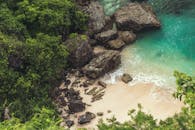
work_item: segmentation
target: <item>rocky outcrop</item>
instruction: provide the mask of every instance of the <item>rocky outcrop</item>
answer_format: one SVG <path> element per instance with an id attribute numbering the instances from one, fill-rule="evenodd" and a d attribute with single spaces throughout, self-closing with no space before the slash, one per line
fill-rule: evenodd
<path id="1" fill-rule="evenodd" d="M 120 31 L 118 32 L 119 38 L 120 39 L 126 43 L 127 44 L 131 43 L 136 40 L 136 35 L 131 31 Z"/>
<path id="2" fill-rule="evenodd" d="M 125 74 L 122 75 L 121 79 L 124 83 L 128 83 L 134 79 L 130 76 L 130 75 L 125 73 Z"/>
<path id="3" fill-rule="evenodd" d="M 114 69 L 119 66 L 119 65 L 121 62 L 121 57 L 119 52 L 118 51 L 114 51 L 111 50 L 104 52 L 98 55 L 98 56 L 91 60 L 89 64 L 88 64 L 82 69 L 84 74 L 88 77 L 91 78 L 95 79 Z"/>
<path id="4" fill-rule="evenodd" d="M 100 41 L 100 42 L 104 43 L 110 40 L 116 39 L 118 36 L 117 31 L 115 30 L 107 30 L 109 31 L 105 31 L 100 33 L 95 36 L 96 40 Z"/>
<path id="5" fill-rule="evenodd" d="M 88 35 L 92 36 L 94 34 L 99 33 L 99 32 L 108 28 L 112 27 L 112 21 L 110 17 L 109 16 L 105 16 L 103 7 L 102 6 L 98 1 L 91 1 L 93 2 L 89 2 L 91 3 L 83 9 L 85 13 L 89 16 L 88 29 Z"/>
<path id="6" fill-rule="evenodd" d="M 97 116 L 94 116 L 96 115 L 90 112 L 86 112 L 85 114 L 78 117 L 78 123 L 80 124 L 84 124 L 88 123 Z"/>
<path id="7" fill-rule="evenodd" d="M 130 30 L 138 31 L 144 28 L 153 27 L 160 27 L 161 25 L 159 21 L 152 11 L 149 8 L 142 5 L 138 3 L 130 3 L 125 6 L 119 9 L 114 15 L 116 24 L 118 29 L 121 30 L 132 31 Z"/>
<path id="8" fill-rule="evenodd" d="M 90 41 L 88 37 L 84 35 L 79 35 L 72 38 L 68 38 L 70 39 L 66 40 L 64 44 L 66 45 L 67 49 L 67 50 L 69 53 L 68 60 L 72 67 L 76 67 L 76 68 L 84 66 L 86 64 L 92 59 L 93 55 L 93 51 L 90 45 L 89 41 Z"/>
<path id="9" fill-rule="evenodd" d="M 108 47 L 112 49 L 118 49 L 122 48 L 125 44 L 125 42 L 124 41 L 120 39 L 115 39 L 117 40 L 112 40 L 107 43 Z"/>

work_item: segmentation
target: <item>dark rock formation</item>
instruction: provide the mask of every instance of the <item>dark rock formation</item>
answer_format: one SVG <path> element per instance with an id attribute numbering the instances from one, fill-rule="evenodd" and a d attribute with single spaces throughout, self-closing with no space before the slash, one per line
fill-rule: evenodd
<path id="1" fill-rule="evenodd" d="M 67 47 L 67 51 L 69 52 L 69 56 L 68 59 L 71 64 L 71 66 L 76 67 L 81 67 L 88 63 L 92 58 L 93 56 L 93 51 L 91 47 L 89 42 L 89 38 L 87 36 L 83 35 L 79 35 L 69 39 L 64 43 Z"/>
<path id="2" fill-rule="evenodd" d="M 70 100 L 69 103 L 68 107 L 69 109 L 69 113 L 71 114 L 84 111 L 85 109 L 85 104 L 81 101 L 83 100 Z"/>
<path id="3" fill-rule="evenodd" d="M 131 76 L 130 75 L 125 73 L 125 74 L 122 75 L 121 79 L 124 83 L 128 83 L 133 80 Z"/>
<path id="4" fill-rule="evenodd" d="M 74 125 L 74 121 L 70 120 L 68 120 L 65 122 L 66 124 L 69 128 Z"/>
<path id="5" fill-rule="evenodd" d="M 136 37 L 136 35 L 131 31 L 119 31 L 119 33 L 118 31 L 119 39 L 123 40 L 126 44 L 131 43 L 134 41 L 135 41 Z"/>
<path id="6" fill-rule="evenodd" d="M 160 27 L 161 25 L 159 21 L 152 11 L 149 8 L 142 5 L 138 3 L 129 3 L 129 4 L 123 7 L 117 11 L 116 12 L 114 15 L 116 23 L 118 29 L 121 30 L 132 31 L 130 30 L 138 31 L 144 28 L 153 27 Z"/>
<path id="7" fill-rule="evenodd" d="M 119 52 L 118 51 L 114 51 L 111 50 L 104 52 L 98 55 L 98 56 L 91 60 L 89 64 L 88 64 L 82 69 L 84 74 L 88 77 L 91 78 L 95 79 L 114 69 L 119 66 L 119 65 L 121 62 L 121 57 Z"/>
<path id="8" fill-rule="evenodd" d="M 86 112 L 85 114 L 78 117 L 78 123 L 80 124 L 84 124 L 88 123 L 97 116 L 94 116 L 96 115 L 90 112 Z"/>
<path id="9" fill-rule="evenodd" d="M 118 31 L 112 30 L 107 30 L 109 31 L 105 31 L 100 33 L 95 36 L 96 40 L 100 41 L 100 42 L 104 43 L 110 40 L 116 39 L 118 35 L 117 32 Z"/>

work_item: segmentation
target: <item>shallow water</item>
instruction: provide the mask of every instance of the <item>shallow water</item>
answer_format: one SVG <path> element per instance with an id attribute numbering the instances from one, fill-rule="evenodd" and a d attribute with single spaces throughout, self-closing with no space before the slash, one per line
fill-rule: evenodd
<path id="1" fill-rule="evenodd" d="M 112 78 L 111 82 L 115 82 L 114 81 L 115 76 L 122 74 L 123 72 L 127 72 L 134 76 L 134 82 L 130 83 L 133 84 L 139 82 L 152 82 L 159 86 L 164 86 L 174 88 L 175 84 L 175 80 L 173 76 L 173 71 L 176 70 L 186 73 L 195 77 L 195 0 L 148 0 L 155 10 L 162 24 L 162 28 L 159 30 L 145 32 L 138 35 L 138 40 L 132 45 L 127 46 L 122 52 L 122 64 L 120 68 L 115 72 L 111 74 Z M 105 11 L 108 14 L 112 14 L 116 9 L 125 4 L 128 0 L 121 1 L 119 0 L 101 0 L 101 2 L 104 6 Z M 110 6 L 111 2 L 114 5 Z"/>

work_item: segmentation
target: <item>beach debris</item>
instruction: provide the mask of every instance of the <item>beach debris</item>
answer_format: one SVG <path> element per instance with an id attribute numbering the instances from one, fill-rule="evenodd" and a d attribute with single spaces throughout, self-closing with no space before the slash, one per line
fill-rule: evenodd
<path id="1" fill-rule="evenodd" d="M 128 83 L 134 79 L 129 75 L 130 74 L 124 73 L 121 78 L 121 79 L 124 83 Z"/>
<path id="2" fill-rule="evenodd" d="M 78 118 L 78 123 L 81 124 L 85 124 L 91 122 L 91 120 L 95 118 L 96 117 L 94 113 L 88 112 L 87 111 L 84 115 L 80 115 Z"/>

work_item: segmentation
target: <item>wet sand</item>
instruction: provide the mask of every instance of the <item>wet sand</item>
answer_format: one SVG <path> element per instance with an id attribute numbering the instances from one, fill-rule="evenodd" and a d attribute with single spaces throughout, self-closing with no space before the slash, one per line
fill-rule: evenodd
<path id="1" fill-rule="evenodd" d="M 180 112 L 183 105 L 183 103 L 182 102 L 178 100 L 173 98 L 172 93 L 174 93 L 170 90 L 165 89 L 157 87 L 152 84 L 146 83 L 140 83 L 133 86 L 129 86 L 126 84 L 120 81 L 116 82 L 118 83 L 112 84 L 108 84 L 108 85 L 105 90 L 105 94 L 101 100 L 91 103 L 91 96 L 87 95 L 85 95 L 82 90 L 81 93 L 82 98 L 83 96 L 83 101 L 92 106 L 88 106 L 86 110 L 95 114 L 98 112 L 102 112 L 105 114 L 101 117 L 96 117 L 91 123 L 81 126 L 80 127 L 77 123 L 72 129 L 79 128 L 86 128 L 89 130 L 95 128 L 97 129 L 98 120 L 102 118 L 105 122 L 107 118 L 109 118 L 115 116 L 119 122 L 123 122 L 129 120 L 128 111 L 132 109 L 136 109 L 138 104 L 140 103 L 143 107 L 143 111 L 145 112 L 153 115 L 155 119 L 162 120 L 174 115 L 175 113 L 179 113 Z M 112 113 L 108 113 L 108 110 L 112 111 L 110 112 Z M 92 86 L 90 87 L 95 87 L 96 85 Z M 79 115 L 83 113 L 78 114 Z"/>

